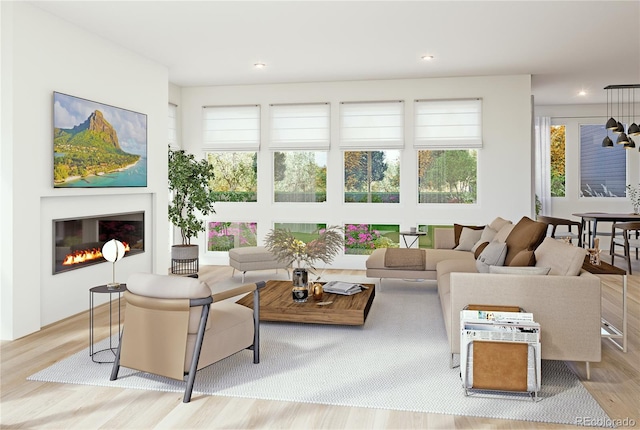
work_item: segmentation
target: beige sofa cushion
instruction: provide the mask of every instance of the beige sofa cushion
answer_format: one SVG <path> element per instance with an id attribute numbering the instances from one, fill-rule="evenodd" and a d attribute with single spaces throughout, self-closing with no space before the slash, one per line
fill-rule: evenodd
<path id="1" fill-rule="evenodd" d="M 568 244 L 550 237 L 546 237 L 541 245 L 535 251 L 536 267 L 551 267 L 549 275 L 574 276 L 579 275 L 587 252 L 586 249 Z"/>
<path id="2" fill-rule="evenodd" d="M 483 230 L 485 226 L 463 225 L 454 223 L 454 233 L 455 247 L 459 246 L 460 242 L 460 238 L 464 228 L 465 228 L 473 230 Z"/>
<path id="3" fill-rule="evenodd" d="M 473 251 L 473 249 L 476 244 L 480 239 L 484 230 L 474 229 L 464 227 L 460 235 L 458 245 L 454 249 L 462 251 Z"/>
<path id="4" fill-rule="evenodd" d="M 473 263 L 475 260 L 473 253 L 465 251 L 450 250 L 444 249 L 425 249 L 426 257 L 426 271 L 435 271 L 437 266 L 439 262 L 446 260 L 468 260 Z"/>
<path id="5" fill-rule="evenodd" d="M 515 225 L 511 223 L 507 223 L 502 226 L 497 232 L 493 240 L 496 241 L 500 242 L 505 243 L 507 238 L 515 226 Z"/>
<path id="6" fill-rule="evenodd" d="M 487 226 L 494 230 L 498 231 L 508 224 L 512 224 L 513 223 L 509 220 L 504 219 L 500 217 L 497 217 Z"/>

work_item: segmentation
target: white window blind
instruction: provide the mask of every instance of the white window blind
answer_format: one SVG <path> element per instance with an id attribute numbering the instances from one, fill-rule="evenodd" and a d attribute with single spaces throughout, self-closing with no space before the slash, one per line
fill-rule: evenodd
<path id="1" fill-rule="evenodd" d="M 203 107 L 203 122 L 204 129 L 203 150 L 208 151 L 226 151 L 249 150 L 258 150 L 260 145 L 260 105 L 246 105 L 244 106 L 207 106 Z"/>
<path id="2" fill-rule="evenodd" d="M 482 101 L 478 99 L 466 99 L 462 100 L 415 100 L 415 137 L 414 148 L 440 149 L 482 148 Z"/>
<path id="3" fill-rule="evenodd" d="M 340 148 L 348 149 L 387 149 L 404 147 L 404 103 L 400 101 L 383 101 L 379 102 L 342 102 L 340 114 L 341 126 Z"/>
<path id="4" fill-rule="evenodd" d="M 178 149 L 179 147 L 177 136 L 177 105 L 169 103 L 168 108 L 168 144 L 171 149 Z"/>
<path id="5" fill-rule="evenodd" d="M 270 106 L 270 149 L 277 150 L 327 150 L 330 146 L 330 103 L 309 103 L 307 104 L 276 104 Z"/>

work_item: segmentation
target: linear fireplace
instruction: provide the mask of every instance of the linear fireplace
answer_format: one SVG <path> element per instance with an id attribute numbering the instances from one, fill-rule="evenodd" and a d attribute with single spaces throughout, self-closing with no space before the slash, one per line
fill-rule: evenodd
<path id="1" fill-rule="evenodd" d="M 144 252 L 144 233 L 145 229 L 144 212 L 133 212 L 129 213 L 113 214 L 79 218 L 53 220 L 54 247 L 53 258 L 53 275 L 60 273 L 81 268 L 98 263 L 106 262 L 101 253 L 102 246 L 109 240 L 116 239 L 125 244 L 125 257 Z"/>

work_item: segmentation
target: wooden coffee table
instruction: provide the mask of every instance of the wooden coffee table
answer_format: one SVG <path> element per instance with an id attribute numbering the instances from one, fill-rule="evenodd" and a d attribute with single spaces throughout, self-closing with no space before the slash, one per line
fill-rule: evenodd
<path id="1" fill-rule="evenodd" d="M 293 322 L 323 324 L 348 325 L 363 325 L 366 319 L 375 295 L 375 284 L 361 284 L 369 288 L 359 293 L 349 296 L 324 293 L 322 302 L 334 301 L 330 304 L 322 306 L 310 296 L 306 303 L 297 303 L 293 301 L 291 292 L 292 286 L 292 281 L 269 280 L 260 291 L 260 321 Z M 253 295 L 248 295 L 240 299 L 237 303 L 253 309 Z"/>

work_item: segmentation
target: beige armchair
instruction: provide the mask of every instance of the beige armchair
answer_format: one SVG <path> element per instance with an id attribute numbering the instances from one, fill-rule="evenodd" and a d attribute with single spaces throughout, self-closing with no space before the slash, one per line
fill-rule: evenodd
<path id="1" fill-rule="evenodd" d="M 119 346 L 110 379 L 116 380 L 120 366 L 160 375 L 177 380 L 187 380 L 183 403 L 190 401 L 197 370 L 201 369 L 244 349 L 253 349 L 253 363 L 259 363 L 259 290 L 266 284 L 262 282 L 245 285 L 213 295 L 208 285 L 204 282 L 193 278 L 138 273 L 130 276 L 127 282 L 125 318 Z M 254 293 L 254 310 L 234 303 L 227 299 L 250 292 Z"/>

